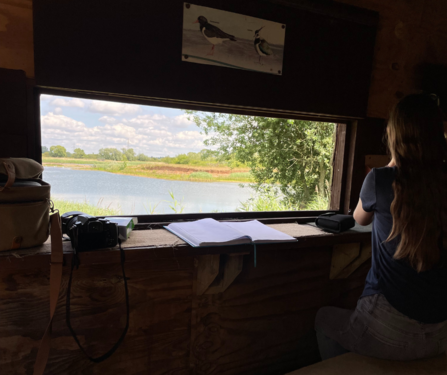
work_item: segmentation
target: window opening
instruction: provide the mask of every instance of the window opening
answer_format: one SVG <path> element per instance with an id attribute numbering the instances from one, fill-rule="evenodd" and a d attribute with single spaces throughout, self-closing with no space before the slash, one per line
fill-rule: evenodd
<path id="1" fill-rule="evenodd" d="M 320 210 L 328 210 L 330 205 L 337 123 L 185 110 L 43 94 L 40 97 L 41 121 L 42 159 L 45 169 L 45 178 L 52 186 L 52 198 L 61 212 L 76 210 L 95 215 L 145 215 L 156 214 Z"/>

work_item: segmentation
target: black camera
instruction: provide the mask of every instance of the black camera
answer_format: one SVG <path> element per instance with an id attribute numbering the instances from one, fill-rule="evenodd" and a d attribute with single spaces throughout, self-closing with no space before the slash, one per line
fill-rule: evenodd
<path id="1" fill-rule="evenodd" d="M 62 233 L 70 237 L 73 248 L 77 251 L 84 251 L 101 248 L 113 247 L 117 245 L 118 241 L 118 228 L 117 224 L 103 218 L 99 218 L 77 211 L 65 213 L 61 216 L 62 224 Z"/>

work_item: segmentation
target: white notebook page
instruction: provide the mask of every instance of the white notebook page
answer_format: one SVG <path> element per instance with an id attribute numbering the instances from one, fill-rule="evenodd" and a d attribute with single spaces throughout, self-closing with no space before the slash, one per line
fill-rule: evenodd
<path id="1" fill-rule="evenodd" d="M 243 222 L 221 222 L 230 228 L 234 229 L 250 237 L 253 242 L 263 242 L 292 241 L 297 241 L 295 238 L 277 230 L 271 228 L 263 224 L 256 220 L 251 221 Z"/>
<path id="2" fill-rule="evenodd" d="M 193 222 L 175 223 L 168 224 L 167 228 L 180 237 L 195 246 L 205 243 L 223 243 L 245 238 L 247 236 L 236 229 L 234 229 L 220 223 L 213 219 L 204 219 Z M 247 238 L 246 242 L 249 243 L 250 239 Z"/>

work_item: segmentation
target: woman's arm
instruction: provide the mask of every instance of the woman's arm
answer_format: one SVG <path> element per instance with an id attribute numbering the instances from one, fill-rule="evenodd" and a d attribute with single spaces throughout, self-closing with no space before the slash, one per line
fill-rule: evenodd
<path id="1" fill-rule="evenodd" d="M 372 222 L 373 218 L 374 212 L 367 212 L 363 210 L 362 202 L 360 198 L 359 201 L 353 215 L 356 222 L 361 225 L 364 226 L 368 225 Z"/>

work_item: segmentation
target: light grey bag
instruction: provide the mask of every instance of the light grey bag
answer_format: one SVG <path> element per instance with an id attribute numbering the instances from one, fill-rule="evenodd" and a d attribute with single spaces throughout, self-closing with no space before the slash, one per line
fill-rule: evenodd
<path id="1" fill-rule="evenodd" d="M 0 158 L 0 251 L 32 247 L 41 245 L 48 239 L 49 233 L 50 207 L 50 185 L 38 178 L 43 171 L 43 166 L 31 159 L 21 158 Z"/>

